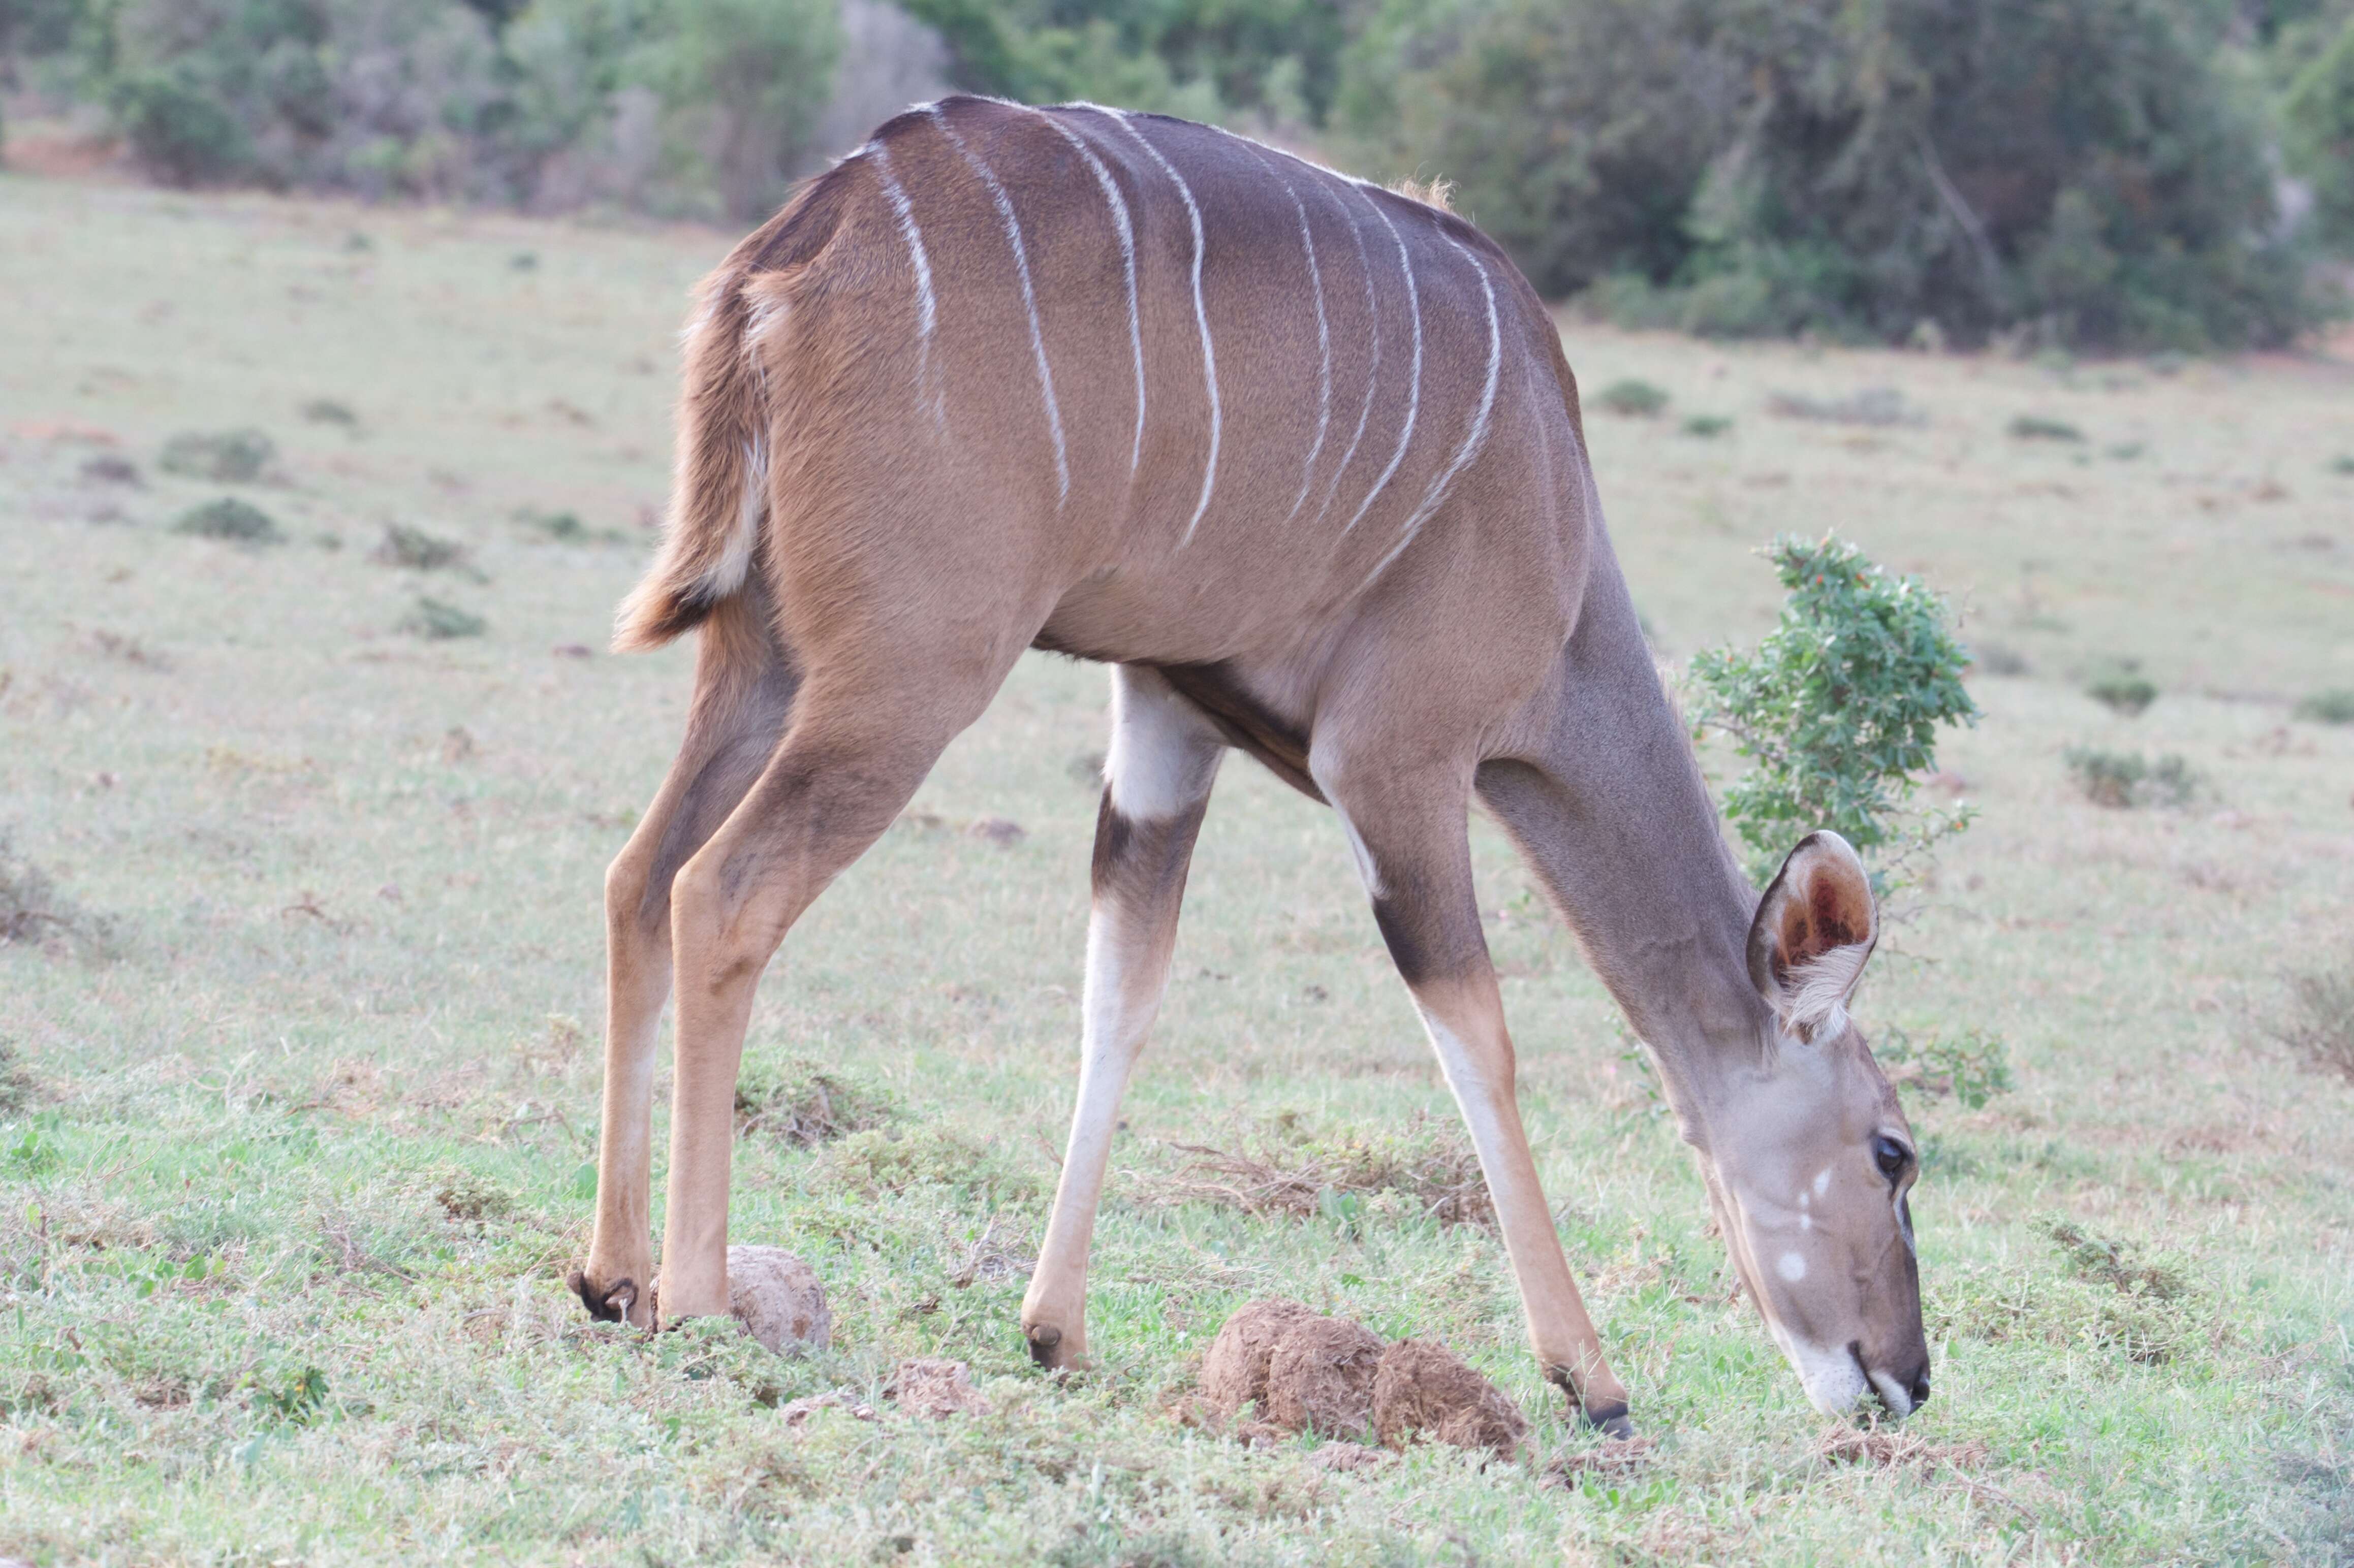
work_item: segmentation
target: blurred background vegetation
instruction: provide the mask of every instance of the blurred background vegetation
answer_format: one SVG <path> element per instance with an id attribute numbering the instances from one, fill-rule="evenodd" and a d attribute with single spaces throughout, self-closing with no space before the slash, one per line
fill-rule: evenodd
<path id="1" fill-rule="evenodd" d="M 1621 322 L 1730 335 L 1813 334 L 1829 340 L 2187 351 L 2286 344 L 2340 312 L 2354 239 L 2354 0 L 0 0 L 0 91 L 22 147 L 32 126 L 110 143 L 153 179 L 748 222 L 897 108 L 959 88 L 1041 102 L 1080 97 L 1215 121 L 1374 175 L 1453 180 L 1457 206 L 1510 248 L 1539 288 Z"/>

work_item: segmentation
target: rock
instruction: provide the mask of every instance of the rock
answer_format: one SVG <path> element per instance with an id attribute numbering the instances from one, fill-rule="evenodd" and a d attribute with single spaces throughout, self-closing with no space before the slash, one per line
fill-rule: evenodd
<path id="1" fill-rule="evenodd" d="M 1298 1301 L 1278 1298 L 1250 1302 L 1236 1309 L 1220 1329 L 1206 1355 L 1201 1375 L 1202 1392 L 1212 1412 L 1222 1420 L 1231 1420 L 1256 1401 L 1263 1414 L 1266 1407 L 1268 1365 L 1278 1339 L 1293 1323 L 1317 1316 Z"/>
<path id="2" fill-rule="evenodd" d="M 884 1394 L 910 1414 L 938 1419 L 958 1414 L 983 1414 L 991 1408 L 986 1398 L 971 1387 L 967 1363 L 944 1358 L 917 1358 L 903 1361 L 885 1385 Z"/>
<path id="3" fill-rule="evenodd" d="M 1372 1420 L 1382 1443 L 1394 1448 L 1420 1434 L 1464 1448 L 1485 1448 L 1506 1457 L 1516 1452 L 1527 1431 L 1527 1422 L 1509 1398 L 1460 1358 L 1436 1341 L 1408 1339 L 1382 1351 L 1372 1386 Z"/>
<path id="4" fill-rule="evenodd" d="M 1284 1330 L 1269 1359 L 1265 1417 L 1291 1432 L 1310 1428 L 1329 1436 L 1351 1436 L 1364 1432 L 1372 1420 L 1374 1378 L 1385 1347 L 1379 1335 L 1353 1321 L 1310 1315 Z"/>
<path id="5" fill-rule="evenodd" d="M 726 1249 L 730 1311 L 748 1333 L 767 1349 L 779 1353 L 807 1348 L 823 1349 L 831 1345 L 831 1312 L 822 1283 L 803 1261 L 780 1248 L 762 1245 L 731 1245 Z M 650 1285 L 650 1304 L 660 1322 L 660 1275 Z"/>

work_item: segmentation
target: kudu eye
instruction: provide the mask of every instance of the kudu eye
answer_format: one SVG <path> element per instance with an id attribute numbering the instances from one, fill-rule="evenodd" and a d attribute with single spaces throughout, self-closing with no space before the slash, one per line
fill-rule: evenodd
<path id="1" fill-rule="evenodd" d="M 1903 1176 L 1912 1159 L 1911 1151 L 1903 1144 L 1886 1135 L 1874 1138 L 1872 1146 L 1874 1160 L 1882 1174 L 1893 1183 Z"/>

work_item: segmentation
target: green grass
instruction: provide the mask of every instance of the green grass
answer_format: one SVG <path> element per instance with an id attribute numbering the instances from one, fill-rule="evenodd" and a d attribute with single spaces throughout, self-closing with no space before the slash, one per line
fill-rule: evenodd
<path id="1" fill-rule="evenodd" d="M 1759 542 L 1826 524 L 1949 594 L 2028 672 L 1978 685 L 1986 724 L 1948 742 L 1940 785 L 1981 808 L 1920 915 L 1884 941 L 1860 1015 L 1953 1046 L 1982 1087 L 1999 1036 L 2009 1092 L 1908 1091 L 1926 1167 L 1914 1200 L 1937 1390 L 1902 1448 L 1828 1442 L 1708 1234 L 1701 1187 L 1606 999 L 1492 831 L 1474 837 L 1534 1144 L 1574 1265 L 1659 1450 L 1643 1469 L 1547 1485 L 1546 1466 L 1585 1447 L 1531 1366 L 1498 1243 L 1393 1184 L 1252 1213 L 1205 1197 L 1184 1145 L 1333 1151 L 1438 1137 L 1454 1115 L 1329 817 L 1238 758 L 1225 770 L 1193 874 L 1172 989 L 1118 1139 L 1089 1303 L 1095 1370 L 1058 1382 L 1028 1368 L 1014 1321 L 1073 1089 L 1101 673 L 1032 658 L 885 837 L 797 927 L 761 988 L 733 1234 L 801 1253 L 832 1292 L 835 1348 L 790 1361 L 702 1330 L 648 1339 L 587 1321 L 560 1282 L 586 1243 L 599 1060 L 602 871 L 657 781 L 683 724 L 691 654 L 593 656 L 663 494 L 674 334 L 689 282 L 733 238 L 0 178 L 0 297 L 36 302 L 0 320 L 0 813 L 21 885 L 108 938 L 74 942 L 34 920 L 0 962 L 0 1553 L 38 1562 L 2335 1562 L 2354 1549 L 2354 1086 L 2306 1071 L 2254 1019 L 2354 929 L 2354 730 L 2285 724 L 2294 695 L 2347 683 L 2354 530 L 2325 494 L 2253 501 L 2262 476 L 2349 444 L 2343 362 L 2196 365 L 2123 390 L 2065 387 L 2005 361 L 1708 344 L 1571 327 L 1568 352 L 1586 382 L 1698 386 L 1736 414 L 1896 387 L 1900 421 L 1744 419 L 1705 443 L 1662 419 L 1588 424 L 1617 542 L 1663 658 L 1765 630 L 1777 607 Z M 1525 1466 L 1420 1449 L 1371 1471 L 1327 1471 L 1302 1445 L 1247 1451 L 1179 1420 L 1201 1352 L 1235 1304 L 1274 1293 L 1451 1345 L 1535 1420 Z M 176 432 L 261 429 L 277 455 L 240 493 L 298 543 L 253 552 L 170 531 L 222 487 L 156 466 Z M 465 547 L 479 637 L 402 636 L 420 579 L 367 558 L 392 519 Z M 2076 791 L 2062 755 L 2080 746 L 2179 753 L 2214 791 L 2186 811 L 2105 811 Z M 991 1414 L 917 1423 L 881 1396 L 901 1357 L 967 1360 Z M 2080 470 L 2000 429 L 2026 400 L 2162 455 Z M 2136 656 L 2168 700 L 2130 722 L 2091 705 L 2065 675 L 2099 654 Z M 789 1426 L 781 1404 L 840 1388 L 880 1414 L 830 1407 Z M 141 487 L 85 478 L 98 453 L 137 462 Z M 359 427 L 304 416 L 322 398 L 366 412 Z"/>

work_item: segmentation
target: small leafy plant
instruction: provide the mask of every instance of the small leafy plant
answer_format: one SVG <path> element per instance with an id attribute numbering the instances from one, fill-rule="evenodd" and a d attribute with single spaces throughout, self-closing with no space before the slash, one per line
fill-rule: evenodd
<path id="1" fill-rule="evenodd" d="M 2042 416 L 2020 415 L 2011 419 L 2007 426 L 2007 433 L 2017 440 L 2040 440 L 2067 442 L 2081 442 L 2084 438 L 2077 427 L 2068 422 Z"/>
<path id="2" fill-rule="evenodd" d="M 2354 688 L 2332 688 L 2311 694 L 2300 701 L 2293 711 L 2293 716 L 2299 720 L 2336 725 L 2354 724 Z"/>
<path id="3" fill-rule="evenodd" d="M 2138 660 L 2121 660 L 2096 671 L 2084 688 L 2086 694 L 2125 716 L 2137 716 L 2158 698 L 2158 687 L 2140 672 Z"/>
<path id="4" fill-rule="evenodd" d="M 1655 385 L 1635 377 L 1615 382 L 1601 390 L 1596 399 L 1598 405 L 1611 413 L 1632 417 L 1648 418 L 1656 416 L 1665 408 L 1670 400 L 1669 394 Z"/>
<path id="5" fill-rule="evenodd" d="M 428 640 L 446 640 L 481 636 L 487 630 L 486 620 L 459 607 L 429 596 L 420 596 L 399 624 L 399 630 Z"/>
<path id="6" fill-rule="evenodd" d="M 1952 1097 L 1968 1110 L 1982 1109 L 1991 1099 L 2014 1088 L 2007 1044 L 2001 1035 L 1973 1028 L 1952 1034 L 1931 1033 L 1916 1038 L 1903 1028 L 1890 1026 L 1882 1031 L 1873 1051 L 1893 1081 L 1915 1088 L 1932 1097 Z"/>
<path id="7" fill-rule="evenodd" d="M 1730 432 L 1734 421 L 1731 418 L 1718 415 L 1695 415 L 1685 418 L 1681 425 L 1683 434 L 1702 439 L 1712 439 Z"/>
<path id="8" fill-rule="evenodd" d="M 2154 761 L 2138 753 L 2114 752 L 2092 747 L 2071 747 L 2065 754 L 2066 764 L 2080 790 L 2095 804 L 2115 810 L 2154 804 L 2180 807 L 2189 804 L 2200 793 L 2200 779 L 2179 754 L 2165 754 Z"/>
<path id="9" fill-rule="evenodd" d="M 2337 1075 L 2354 1086 L 2354 954 L 2338 966 L 2302 970 L 2286 976 L 2286 1005 L 2265 1024 L 2269 1033 L 2297 1054 L 2306 1068 L 2319 1073 Z"/>
<path id="10" fill-rule="evenodd" d="M 1979 711 L 1962 683 L 1970 655 L 1953 634 L 1945 603 L 1914 577 L 1891 576 L 1846 542 L 1828 535 L 1818 541 L 1782 536 L 1767 551 L 1788 594 L 1779 622 L 1753 653 L 1722 648 L 1696 654 L 1690 668 L 1695 731 L 1723 730 L 1752 766 L 1724 791 L 1723 810 L 1748 849 L 1751 874 L 1761 881 L 1801 835 L 1819 826 L 1836 830 L 1878 864 L 1874 879 L 1883 892 L 1906 883 L 1905 867 L 1971 821 L 1972 809 L 1914 806 L 1919 779 L 1935 768 L 1938 727 L 1976 724 Z"/>
<path id="11" fill-rule="evenodd" d="M 157 465 L 165 471 L 214 482 L 246 482 L 257 479 L 277 453 L 273 440 L 263 431 L 249 428 L 218 432 L 185 432 L 170 437 L 162 450 Z"/>
<path id="12" fill-rule="evenodd" d="M 188 509 L 173 524 L 172 532 L 256 546 L 282 543 L 286 536 L 268 512 L 235 497 L 223 497 Z"/>

